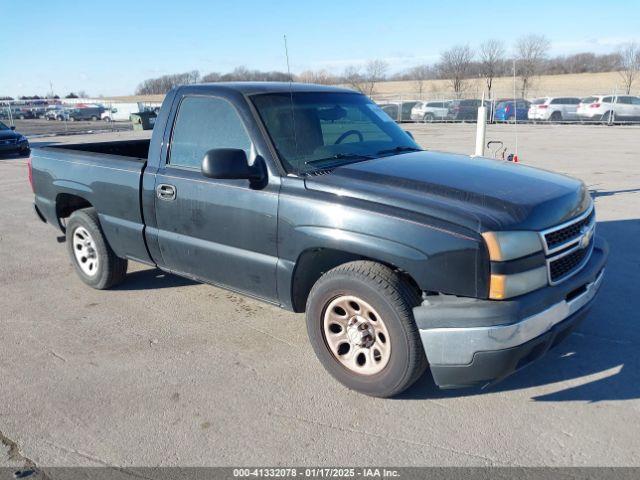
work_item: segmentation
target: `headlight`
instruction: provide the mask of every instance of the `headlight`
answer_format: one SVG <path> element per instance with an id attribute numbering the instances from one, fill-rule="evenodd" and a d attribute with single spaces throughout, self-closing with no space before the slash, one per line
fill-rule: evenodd
<path id="1" fill-rule="evenodd" d="M 514 231 L 512 232 L 486 232 L 481 235 L 485 239 L 491 262 L 506 262 L 542 252 L 543 248 L 538 233 L 529 231 Z M 490 279 L 489 298 L 499 300 L 510 298 L 533 291 L 548 284 L 546 264 L 531 269 L 515 273 L 505 274 L 492 273 Z"/>
<path id="2" fill-rule="evenodd" d="M 19 143 L 22 143 L 27 141 L 27 138 L 25 136 L 21 135 L 18 140 Z"/>
<path id="3" fill-rule="evenodd" d="M 486 232 L 482 234 L 488 248 L 491 261 L 505 261 L 523 257 L 542 250 L 542 245 L 538 233 L 530 231 L 513 231 L 511 232 Z"/>
<path id="4" fill-rule="evenodd" d="M 490 299 L 499 300 L 505 299 L 521 295 L 532 291 L 547 285 L 547 269 L 545 265 L 534 269 L 514 274 L 491 274 L 489 297 Z"/>

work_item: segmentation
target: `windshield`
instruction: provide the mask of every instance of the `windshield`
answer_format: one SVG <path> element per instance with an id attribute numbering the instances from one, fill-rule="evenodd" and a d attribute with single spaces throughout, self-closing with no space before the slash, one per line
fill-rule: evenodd
<path id="1" fill-rule="evenodd" d="M 536 99 L 532 102 L 534 105 L 538 105 L 545 104 L 547 100 L 547 98 L 540 98 Z"/>
<path id="2" fill-rule="evenodd" d="M 0 122 L 0 130 L 10 130 L 10 128 L 6 126 L 3 122 Z"/>
<path id="3" fill-rule="evenodd" d="M 420 150 L 419 146 L 378 106 L 365 96 L 356 93 L 295 92 L 254 95 L 252 100 L 276 148 L 285 168 L 289 173 L 304 174 L 314 170 L 332 167 L 405 151 Z"/>

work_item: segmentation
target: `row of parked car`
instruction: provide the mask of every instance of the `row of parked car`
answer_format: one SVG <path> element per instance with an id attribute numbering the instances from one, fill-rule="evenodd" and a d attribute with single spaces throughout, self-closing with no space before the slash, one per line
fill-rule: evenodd
<path id="1" fill-rule="evenodd" d="M 500 99 L 484 102 L 487 112 L 487 120 L 498 122 L 520 120 L 561 122 L 562 121 L 600 121 L 605 122 L 640 121 L 640 97 L 628 95 L 598 95 L 583 98 L 575 97 L 541 97 L 531 101 L 524 99 Z M 381 108 L 397 121 L 435 122 L 440 121 L 476 121 L 478 109 L 483 101 L 479 99 L 463 99 L 460 100 L 412 101 L 380 103 Z"/>
<path id="2" fill-rule="evenodd" d="M 106 110 L 103 106 L 91 105 L 76 106 L 74 107 L 56 104 L 44 107 L 15 107 L 15 106 L 0 108 L 0 118 L 5 119 L 11 118 L 20 120 L 31 119 L 42 119 L 63 121 L 100 120 Z"/>
<path id="3" fill-rule="evenodd" d="M 110 108 L 97 104 L 88 104 L 66 105 L 59 104 L 44 106 L 26 107 L 20 106 L 0 107 L 0 119 L 10 119 L 10 118 L 22 120 L 29 119 L 42 119 L 62 121 L 94 121 L 101 120 L 109 122 L 112 121 L 129 121 L 131 114 L 140 113 L 141 107 L 138 103 L 118 103 Z"/>

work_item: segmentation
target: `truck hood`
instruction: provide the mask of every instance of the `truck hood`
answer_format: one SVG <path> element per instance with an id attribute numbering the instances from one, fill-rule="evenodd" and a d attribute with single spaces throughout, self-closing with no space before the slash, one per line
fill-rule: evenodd
<path id="1" fill-rule="evenodd" d="M 568 220 L 587 209 L 591 200 L 585 185 L 581 181 L 559 174 L 505 161 L 438 152 L 422 151 L 378 158 L 336 168 L 329 174 L 306 177 L 306 185 L 308 189 L 364 200 L 417 213 L 469 228 L 477 232 L 509 230 L 541 230 Z"/>

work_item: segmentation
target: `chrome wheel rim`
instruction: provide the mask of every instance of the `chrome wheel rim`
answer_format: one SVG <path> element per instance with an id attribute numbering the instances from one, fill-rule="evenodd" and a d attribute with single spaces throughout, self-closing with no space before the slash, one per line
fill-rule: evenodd
<path id="1" fill-rule="evenodd" d="M 336 360 L 350 371 L 363 375 L 372 375 L 378 373 L 384 369 L 389 361 L 391 353 L 390 336 L 382 318 L 372 306 L 358 297 L 349 295 L 336 297 L 326 307 L 323 316 L 323 332 L 327 346 Z"/>
<path id="2" fill-rule="evenodd" d="M 73 233 L 73 249 L 76 261 L 83 273 L 91 277 L 97 275 L 99 263 L 97 251 L 94 240 L 87 230 L 83 227 L 77 227 Z"/>

